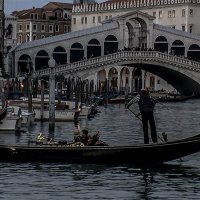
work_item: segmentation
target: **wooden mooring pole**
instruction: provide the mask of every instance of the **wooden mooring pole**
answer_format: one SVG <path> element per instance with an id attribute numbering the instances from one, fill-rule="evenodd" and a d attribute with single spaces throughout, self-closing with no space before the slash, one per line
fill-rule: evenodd
<path id="1" fill-rule="evenodd" d="M 55 64 L 55 60 L 52 58 L 50 58 L 49 63 L 48 62 L 50 69 L 51 67 L 51 72 L 49 78 L 49 132 L 51 133 L 55 131 L 55 76 L 54 72 Z"/>

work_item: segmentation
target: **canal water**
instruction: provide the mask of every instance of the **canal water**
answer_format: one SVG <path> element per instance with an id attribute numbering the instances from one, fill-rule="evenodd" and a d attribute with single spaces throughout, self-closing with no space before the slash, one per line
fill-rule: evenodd
<path id="1" fill-rule="evenodd" d="M 186 157 L 181 160 L 172 161 L 162 166 L 151 168 L 141 168 L 129 165 L 119 165 L 115 166 L 97 165 L 63 164 L 53 163 L 24 163 L 6 162 L 0 163 L 0 199 L 3 200 L 13 199 L 18 200 L 62 200 L 85 199 L 128 200 L 143 199 L 148 200 L 175 199 L 177 200 L 200 199 L 200 152 Z M 130 111 L 125 109 L 123 105 L 109 105 L 106 107 L 99 107 L 99 112 L 94 118 L 88 119 L 82 119 L 78 122 L 81 128 L 87 128 L 91 134 L 97 131 L 101 131 L 101 139 L 108 143 L 113 145 L 143 143 L 143 135 L 141 123 Z M 156 105 L 155 115 L 158 132 L 160 137 L 163 131 L 168 135 L 168 140 L 173 140 L 199 134 L 200 122 L 200 100 L 196 99 L 181 103 L 160 103 Z M 48 137 L 48 123 L 44 123 L 37 123 L 25 132 L 17 135 L 0 133 L 0 143 L 9 144 L 27 144 L 27 140 L 34 140 L 39 132 L 43 132 Z M 60 140 L 72 140 L 74 130 L 76 125 L 72 122 L 56 123 L 54 138 Z"/>

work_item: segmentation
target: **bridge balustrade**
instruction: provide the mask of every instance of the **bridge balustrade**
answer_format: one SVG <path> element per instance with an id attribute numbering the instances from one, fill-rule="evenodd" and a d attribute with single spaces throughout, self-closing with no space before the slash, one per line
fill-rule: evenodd
<path id="1" fill-rule="evenodd" d="M 82 71 L 91 68 L 91 69 L 96 67 L 103 66 L 108 64 L 117 63 L 124 60 L 141 60 L 152 59 L 152 61 L 163 62 L 181 67 L 187 69 L 195 71 L 200 71 L 200 63 L 188 59 L 164 53 L 155 51 L 121 51 L 110 54 L 99 57 L 92 58 L 72 63 L 63 65 L 55 66 L 54 71 L 55 74 L 59 74 L 62 73 L 67 74 L 72 73 L 76 71 Z M 51 73 L 51 69 L 48 68 L 43 70 L 35 71 L 34 74 L 35 77 L 40 77 L 44 75 L 48 75 Z"/>

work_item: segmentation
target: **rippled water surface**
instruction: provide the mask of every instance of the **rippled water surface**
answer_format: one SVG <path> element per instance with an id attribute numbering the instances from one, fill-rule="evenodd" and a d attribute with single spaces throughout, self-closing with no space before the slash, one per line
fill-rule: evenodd
<path id="1" fill-rule="evenodd" d="M 196 154 L 186 157 L 181 160 L 173 161 L 161 166 L 150 168 L 140 168 L 129 165 L 116 166 L 94 165 L 63 164 L 53 163 L 0 163 L 0 200 L 8 200 L 12 199 L 19 200 L 40 200 L 89 199 L 103 199 L 114 200 L 119 199 L 123 200 L 144 199 L 154 200 L 167 199 L 185 200 L 192 199 L 200 199 L 200 152 Z M 143 134 L 141 128 L 141 122 L 133 116 L 131 112 L 125 109 L 123 105 L 111 105 L 107 107 L 99 107 L 100 113 L 90 120 L 83 119 L 79 122 L 82 129 L 87 127 L 91 133 L 100 130 L 101 134 L 101 139 L 112 145 L 142 143 L 143 141 Z M 166 132 L 169 140 L 172 140 L 198 134 L 200 126 L 200 99 L 187 101 L 183 103 L 165 103 L 157 105 L 155 113 L 157 128 L 159 133 Z M 34 140 L 37 133 L 41 131 L 48 137 L 48 123 L 36 123 L 36 125 L 30 128 L 27 132 L 17 135 L 0 133 L 0 143 L 9 144 L 20 143 L 26 144 L 28 140 Z M 75 127 L 74 123 L 68 122 L 63 123 L 56 123 L 56 129 L 54 135 L 55 139 L 72 140 Z"/>

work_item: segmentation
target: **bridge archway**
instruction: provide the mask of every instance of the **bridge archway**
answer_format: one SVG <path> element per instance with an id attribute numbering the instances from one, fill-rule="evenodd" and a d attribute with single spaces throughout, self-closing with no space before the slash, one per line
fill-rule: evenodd
<path id="1" fill-rule="evenodd" d="M 98 74 L 98 90 L 99 94 L 101 94 L 105 92 L 106 90 L 106 82 L 105 84 L 106 80 L 106 72 L 104 68 L 103 70 L 99 71 Z"/>
<path id="2" fill-rule="evenodd" d="M 78 43 L 73 43 L 75 44 L 72 44 L 70 51 L 70 61 L 71 63 L 74 62 L 82 60 L 84 57 L 84 50 L 82 44 Z"/>
<path id="3" fill-rule="evenodd" d="M 117 38 L 113 35 L 109 35 L 105 38 L 104 45 L 104 55 L 105 55 L 116 52 L 118 49 L 118 43 Z"/>
<path id="4" fill-rule="evenodd" d="M 180 40 L 175 40 L 172 44 L 171 49 L 171 53 L 174 55 L 180 56 L 184 56 L 185 54 L 185 50 L 184 43 Z"/>
<path id="5" fill-rule="evenodd" d="M 139 17 L 132 17 L 127 20 L 125 30 L 125 46 L 129 48 L 138 47 L 143 49 L 147 48 L 147 24 L 144 19 L 143 19 Z"/>
<path id="6" fill-rule="evenodd" d="M 135 70 L 133 72 L 133 79 L 134 83 L 133 83 L 135 88 L 134 88 L 136 92 L 140 91 L 142 88 L 142 70 L 139 68 L 135 68 Z"/>
<path id="7" fill-rule="evenodd" d="M 164 80 L 182 94 L 186 95 L 190 95 L 194 92 L 196 92 L 199 96 L 200 86 L 200 85 L 188 75 L 181 73 L 183 72 L 178 71 L 172 67 L 164 64 L 162 66 L 157 63 L 153 64 L 145 63 L 141 63 L 143 64 L 134 64 L 134 67 L 137 67 L 139 71 L 140 69 L 144 70 L 153 74 L 156 75 Z"/>
<path id="8" fill-rule="evenodd" d="M 21 56 L 20 57 L 18 61 L 18 71 L 20 74 L 27 73 L 28 69 L 27 68 L 27 64 L 31 62 L 31 57 L 29 55 L 25 54 Z"/>
<path id="9" fill-rule="evenodd" d="M 121 79 L 121 85 L 120 83 L 121 87 L 121 91 L 120 89 L 121 92 L 125 92 L 129 90 L 128 86 L 129 84 L 129 80 L 130 82 L 129 77 L 129 73 L 130 73 L 128 68 L 127 67 L 123 67 L 121 71 L 121 75 L 120 73 Z"/>
<path id="10" fill-rule="evenodd" d="M 55 48 L 53 52 L 53 58 L 56 62 L 56 64 L 62 64 L 60 65 L 65 64 L 67 63 L 67 55 L 66 50 L 61 46 L 59 46 Z"/>
<path id="11" fill-rule="evenodd" d="M 162 36 L 158 36 L 155 41 L 154 45 L 154 49 L 157 51 L 164 52 L 168 52 L 168 42 L 166 38 L 167 37 Z"/>
<path id="12" fill-rule="evenodd" d="M 100 43 L 97 39 L 93 39 L 89 41 L 87 47 L 87 58 L 96 57 L 102 56 L 101 55 L 101 47 Z"/>
<path id="13" fill-rule="evenodd" d="M 118 91 L 118 72 L 116 68 L 114 67 L 112 67 L 109 71 L 108 75 L 109 79 L 109 91 L 114 93 Z"/>
<path id="14" fill-rule="evenodd" d="M 48 54 L 45 50 L 43 50 L 39 51 L 36 55 L 35 60 L 35 69 L 36 71 L 39 70 L 43 69 L 48 68 L 48 64 L 49 58 L 50 58 Z"/>
<path id="15" fill-rule="evenodd" d="M 187 56 L 188 58 L 196 61 L 200 61 L 200 47 L 196 44 L 192 44 L 189 48 L 188 53 L 187 51 Z"/>

